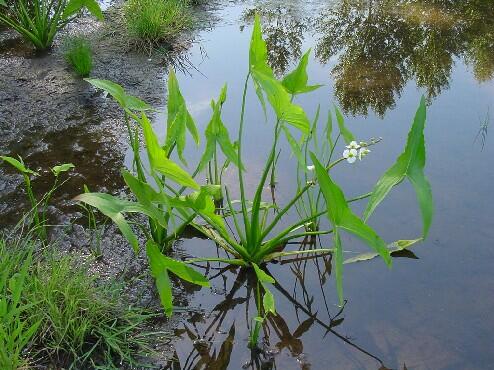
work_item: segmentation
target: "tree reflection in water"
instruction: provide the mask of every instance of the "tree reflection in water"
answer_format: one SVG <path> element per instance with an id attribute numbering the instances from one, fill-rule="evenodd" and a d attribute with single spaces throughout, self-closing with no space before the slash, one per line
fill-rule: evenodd
<path id="1" fill-rule="evenodd" d="M 302 54 L 302 48 L 303 34 L 307 29 L 308 20 L 301 17 L 294 8 L 277 6 L 270 7 L 268 3 L 264 5 L 248 10 L 243 17 L 245 21 L 252 22 L 256 13 L 260 14 L 263 24 L 263 32 L 266 42 L 268 50 L 268 61 L 276 75 L 280 76 L 284 74 L 291 63 L 298 61 Z"/>
<path id="2" fill-rule="evenodd" d="M 477 0 L 463 1 L 441 0 L 428 1 L 412 0 L 343 0 L 330 8 L 317 20 L 316 29 L 320 36 L 316 52 L 322 62 L 327 62 L 332 56 L 337 56 L 337 63 L 332 72 L 335 82 L 335 94 L 340 104 L 346 113 L 367 115 L 369 108 L 382 116 L 388 109 L 393 107 L 407 81 L 414 79 L 418 87 L 424 88 L 430 100 L 449 87 L 449 81 L 456 57 L 462 59 L 467 65 L 471 65 L 476 79 L 481 82 L 494 78 L 494 2 L 490 0 Z"/>
<path id="3" fill-rule="evenodd" d="M 179 354 L 175 352 L 174 358 L 166 365 L 165 369 L 174 370 L 223 370 L 231 368 L 239 368 L 255 370 L 277 369 L 277 356 L 284 350 L 288 352 L 301 369 L 309 370 L 312 366 L 305 356 L 302 336 L 315 326 L 319 326 L 325 332 L 324 336 L 331 335 L 340 340 L 352 349 L 376 361 L 376 369 L 387 369 L 379 358 L 359 346 L 350 339 L 336 330 L 337 326 L 343 323 L 343 308 L 331 316 L 323 289 L 331 273 L 331 255 L 319 257 L 302 257 L 277 262 L 289 266 L 293 279 L 293 286 L 288 288 L 278 281 L 274 286 L 277 291 L 278 302 L 286 300 L 293 306 L 298 324 L 293 331 L 279 311 L 276 316 L 269 315 L 263 326 L 262 343 L 258 349 L 248 350 L 246 338 L 251 327 L 251 320 L 256 314 L 255 274 L 244 268 L 230 267 L 218 270 L 209 265 L 205 269 L 209 274 L 211 281 L 219 281 L 219 285 L 225 287 L 224 299 L 213 308 L 210 315 L 193 314 L 176 334 L 180 336 L 189 350 Z M 306 275 L 315 271 L 322 295 L 306 289 Z M 314 303 L 317 296 L 323 298 L 327 313 L 323 314 L 316 311 Z M 313 248 L 316 240 L 305 240 L 300 243 L 300 250 Z M 236 346 L 237 352 L 246 353 L 250 350 L 250 358 L 239 358 L 233 353 Z M 228 328 L 225 333 L 224 328 Z"/>

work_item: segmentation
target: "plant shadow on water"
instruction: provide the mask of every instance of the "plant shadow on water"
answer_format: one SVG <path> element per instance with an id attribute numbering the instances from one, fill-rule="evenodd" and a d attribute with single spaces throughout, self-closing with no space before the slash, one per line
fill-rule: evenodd
<path id="1" fill-rule="evenodd" d="M 275 276 L 282 275 L 274 285 L 277 303 L 288 310 L 269 316 L 263 329 L 263 338 L 259 347 L 246 351 L 246 338 L 251 329 L 250 319 L 256 311 L 255 295 L 257 280 L 253 271 L 243 268 L 231 266 L 223 267 L 212 264 L 195 266 L 202 268 L 213 285 L 213 300 L 199 298 L 199 303 L 211 303 L 211 308 L 201 306 L 200 310 L 191 309 L 182 327 L 174 332 L 180 339 L 175 345 L 176 351 L 164 369 L 173 370 L 202 369 L 278 369 L 310 369 L 313 360 L 319 369 L 321 358 L 313 359 L 304 351 L 304 335 L 309 334 L 312 329 L 317 329 L 321 336 L 320 340 L 328 340 L 327 336 L 343 344 L 348 352 L 353 352 L 366 359 L 372 368 L 383 370 L 387 368 L 380 357 L 359 345 L 357 341 L 344 334 L 340 327 L 344 322 L 344 306 L 340 308 L 328 303 L 324 290 L 331 278 L 331 254 L 325 256 L 296 257 L 290 260 L 276 261 L 270 265 L 270 275 Z M 316 240 L 303 240 L 299 246 L 299 250 L 315 248 Z M 403 253 L 393 253 L 394 257 L 418 258 L 410 250 Z M 218 303 L 220 297 L 224 298 Z M 198 240 L 193 240 L 196 245 Z"/>

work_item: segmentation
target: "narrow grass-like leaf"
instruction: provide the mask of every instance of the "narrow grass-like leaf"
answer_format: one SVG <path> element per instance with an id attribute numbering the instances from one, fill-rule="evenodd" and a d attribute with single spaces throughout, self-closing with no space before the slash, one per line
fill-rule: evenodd
<path id="1" fill-rule="evenodd" d="M 426 108 L 425 99 L 423 96 L 421 101 L 408 136 L 406 146 L 404 152 L 399 156 L 394 165 L 390 167 L 380 179 L 375 186 L 364 213 L 364 220 L 367 220 L 377 207 L 384 199 L 393 187 L 399 184 L 406 178 L 410 180 L 416 192 L 422 216 L 423 226 L 423 238 L 427 236 L 432 221 L 433 213 L 433 204 L 432 193 L 430 185 L 424 174 L 424 170 L 426 158 L 424 134 L 424 130 L 426 119 Z"/>
<path id="2" fill-rule="evenodd" d="M 334 105 L 337 121 L 341 135 L 344 139 L 347 144 L 355 140 L 354 136 L 351 132 L 345 125 L 344 118 L 341 112 L 336 105 L 335 107 Z"/>

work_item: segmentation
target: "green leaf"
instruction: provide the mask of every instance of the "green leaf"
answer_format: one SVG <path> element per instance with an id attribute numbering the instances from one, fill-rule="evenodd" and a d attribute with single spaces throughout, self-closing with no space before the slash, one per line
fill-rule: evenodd
<path id="1" fill-rule="evenodd" d="M 143 111 L 139 122 L 142 126 L 149 160 L 152 172 L 159 172 L 171 180 L 181 185 L 193 188 L 199 190 L 200 188 L 193 178 L 177 164 L 168 158 L 167 157 L 167 153 L 159 144 L 155 133 L 147 117 Z"/>
<path id="2" fill-rule="evenodd" d="M 305 112 L 301 107 L 291 102 L 290 96 L 281 83 L 270 75 L 254 68 L 251 72 L 253 78 L 260 86 L 266 95 L 269 102 L 276 114 L 277 118 L 290 124 L 301 131 L 305 134 L 308 134 L 310 130 L 310 124 Z"/>
<path id="3" fill-rule="evenodd" d="M 338 273 L 338 269 L 342 269 L 342 253 L 341 240 L 339 234 L 339 230 L 344 230 L 358 237 L 362 240 L 379 254 L 389 267 L 392 263 L 389 251 L 384 242 L 371 227 L 367 225 L 358 217 L 353 213 L 348 204 L 341 189 L 332 181 L 325 167 L 321 164 L 313 153 L 311 153 L 311 158 L 315 167 L 316 175 L 328 209 L 328 217 L 334 228 L 334 241 L 336 252 L 336 270 L 337 268 L 336 278 L 339 294 L 340 305 L 343 303 L 343 295 L 339 292 L 342 287 L 342 272 Z"/>
<path id="4" fill-rule="evenodd" d="M 6 2 L 4 0 L 0 0 L 0 5 L 3 6 L 7 6 Z"/>
<path id="5" fill-rule="evenodd" d="M 173 314 L 173 300 L 171 284 L 169 278 L 167 269 L 164 267 L 160 257 L 162 256 L 161 252 L 155 243 L 149 240 L 146 244 L 146 250 L 152 275 L 155 279 L 155 283 L 160 297 L 160 301 L 162 305 L 165 310 L 165 314 L 169 317 Z"/>
<path id="6" fill-rule="evenodd" d="M 22 159 L 18 160 L 14 158 L 6 156 L 0 156 L 0 160 L 1 159 L 9 164 L 15 168 L 20 172 L 24 174 L 30 174 L 35 176 L 39 176 L 40 175 L 36 172 L 26 167 L 22 161 Z"/>
<path id="7" fill-rule="evenodd" d="M 309 49 L 302 57 L 296 69 L 287 75 L 285 77 L 282 82 L 283 85 L 288 92 L 293 95 L 310 92 L 316 90 L 323 85 L 317 85 L 311 86 L 307 85 L 308 80 L 307 69 L 308 61 L 311 50 Z"/>
<path id="8" fill-rule="evenodd" d="M 423 240 L 422 238 L 411 240 L 399 240 L 392 243 L 387 246 L 387 247 L 391 254 L 397 252 L 407 249 L 419 242 Z M 343 264 L 349 264 L 351 263 L 367 261 L 379 256 L 377 253 L 369 252 L 367 253 L 363 253 L 345 260 Z"/>
<path id="9" fill-rule="evenodd" d="M 64 164 L 55 166 L 51 169 L 54 175 L 57 177 L 61 174 L 60 173 L 66 172 L 75 167 L 72 163 L 68 163 Z"/>
<path id="10" fill-rule="evenodd" d="M 263 306 L 266 313 L 269 312 L 276 315 L 275 302 L 274 297 L 272 293 L 268 288 L 268 284 L 274 284 L 275 280 L 261 269 L 260 269 L 256 263 L 252 263 L 255 273 L 264 290 L 263 302 Z"/>
<path id="11" fill-rule="evenodd" d="M 299 144 L 291 134 L 288 128 L 284 125 L 282 125 L 282 128 L 285 134 L 287 140 L 291 148 L 292 152 L 295 156 L 303 171 L 307 171 L 306 161 L 305 160 L 305 156 L 303 155 L 301 146 Z"/>
<path id="12" fill-rule="evenodd" d="M 75 200 L 85 203 L 96 208 L 114 222 L 131 245 L 136 253 L 138 252 L 139 248 L 138 240 L 124 216 L 124 213 L 142 213 L 155 220 L 164 227 L 166 227 L 166 223 L 162 214 L 159 209 L 141 204 L 120 199 L 109 194 L 101 193 L 85 193 L 77 196 Z"/>
<path id="13" fill-rule="evenodd" d="M 228 161 L 233 162 L 238 167 L 244 168 L 239 161 L 238 153 L 237 149 L 230 139 L 228 131 L 221 119 L 221 109 L 226 97 L 226 84 L 222 89 L 217 103 L 212 102 L 213 113 L 210 121 L 205 131 L 206 143 L 206 147 L 198 167 L 201 171 L 213 157 L 217 145 L 219 145 L 223 153 L 226 157 Z"/>
<path id="14" fill-rule="evenodd" d="M 101 89 L 105 91 L 111 95 L 119 104 L 122 108 L 131 110 L 140 111 L 152 110 L 152 107 L 143 101 L 133 96 L 127 94 L 123 88 L 123 87 L 111 81 L 106 80 L 94 79 L 86 78 L 85 80 L 97 88 Z"/>
<path id="15" fill-rule="evenodd" d="M 326 138 L 328 142 L 330 147 L 330 151 L 333 149 L 334 145 L 332 138 L 332 132 L 333 128 L 332 121 L 332 114 L 330 110 L 328 112 L 328 117 L 325 130 L 326 136 Z"/>
<path id="16" fill-rule="evenodd" d="M 274 284 L 275 282 L 274 278 L 269 275 L 261 269 L 259 267 L 257 264 L 253 263 L 252 265 L 256 274 L 256 275 L 260 282 Z"/>
<path id="17" fill-rule="evenodd" d="M 342 136 L 347 144 L 355 140 L 354 136 L 348 129 L 345 125 L 344 120 L 344 118 L 341 112 L 338 108 L 338 107 L 334 106 L 338 125 L 339 126 L 339 130 Z"/>
<path id="18" fill-rule="evenodd" d="M 207 278 L 183 262 L 174 260 L 165 256 L 161 253 L 157 244 L 150 239 L 146 244 L 146 250 L 150 265 L 152 274 L 155 278 L 162 305 L 165 309 L 165 313 L 169 316 L 171 315 L 173 309 L 172 298 L 172 292 L 168 275 L 168 271 L 169 271 L 176 275 L 181 279 L 200 286 L 209 287 L 210 284 Z"/>
<path id="19" fill-rule="evenodd" d="M 185 196 L 181 196 L 177 198 L 170 199 L 170 203 L 173 207 L 180 208 L 188 208 L 192 209 L 197 213 L 211 221 L 215 226 L 221 230 L 225 230 L 225 224 L 222 216 L 216 213 L 216 206 L 214 202 L 214 195 L 217 192 L 212 190 L 211 186 L 205 186 L 198 192 L 194 192 Z"/>
<path id="20" fill-rule="evenodd" d="M 168 97 L 167 108 L 168 112 L 167 121 L 167 135 L 165 147 L 168 150 L 176 143 L 179 156 L 181 160 L 185 163 L 183 156 L 183 152 L 185 148 L 186 140 L 185 138 L 187 129 L 189 131 L 195 142 L 198 145 L 200 141 L 198 130 L 191 115 L 187 109 L 185 100 L 182 96 L 176 76 L 172 69 L 170 70 L 168 80 Z"/>
<path id="21" fill-rule="evenodd" d="M 76 14 L 84 8 L 85 8 L 94 16 L 99 20 L 103 20 L 104 18 L 101 8 L 96 0 L 70 0 L 66 6 L 62 16 L 63 19 L 66 19 Z"/>
<path id="22" fill-rule="evenodd" d="M 425 99 L 423 96 L 421 101 L 408 136 L 406 146 L 404 151 L 398 158 L 395 163 L 384 174 L 376 184 L 374 188 L 364 213 L 364 220 L 367 220 L 377 207 L 384 199 L 393 187 L 399 184 L 407 177 L 412 184 L 416 193 L 421 212 L 423 224 L 423 238 L 426 238 L 432 221 L 433 213 L 433 203 L 431 187 L 427 179 L 424 174 L 424 170 L 426 159 L 425 142 L 423 133 L 426 120 L 426 110 Z"/>
<path id="23" fill-rule="evenodd" d="M 262 37 L 262 33 L 259 14 L 256 13 L 255 17 L 249 52 L 249 67 L 251 71 L 254 69 L 265 74 L 269 76 L 273 76 L 273 73 L 267 62 L 267 48 L 266 43 Z"/>

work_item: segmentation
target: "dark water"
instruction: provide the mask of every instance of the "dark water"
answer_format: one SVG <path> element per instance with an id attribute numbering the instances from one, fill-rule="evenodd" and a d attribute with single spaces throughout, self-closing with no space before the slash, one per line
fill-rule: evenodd
<path id="1" fill-rule="evenodd" d="M 384 138 L 361 163 L 341 165 L 332 175 L 350 197 L 367 192 L 403 149 L 410 123 L 421 96 L 426 95 L 429 105 L 425 135 L 428 154 L 426 173 L 432 185 L 436 212 L 428 240 L 414 247 L 413 253 L 396 257 L 391 271 L 379 260 L 345 266 L 344 287 L 347 304 L 340 313 L 329 258 L 268 265 L 268 269 L 278 282 L 274 290 L 279 316 L 270 318 L 263 334 L 265 352 L 252 355 L 247 348 L 248 326 L 256 311 L 248 273 L 235 270 L 223 272 L 214 264 L 205 273 L 213 277 L 211 290 L 192 291 L 188 300 L 190 312 L 177 331 L 175 360 L 168 364 L 170 369 L 271 369 L 397 369 L 468 370 L 491 369 L 494 362 L 494 279 L 493 274 L 494 250 L 490 248 L 494 235 L 492 184 L 494 180 L 492 160 L 494 152 L 490 124 L 494 115 L 494 1 L 298 1 L 246 2 L 220 4 L 213 15 L 220 20 L 209 30 L 201 31 L 188 56 L 193 67 L 177 77 L 190 110 L 202 132 L 210 117 L 210 100 L 217 97 L 224 82 L 228 83 L 228 96 L 222 118 L 234 137 L 238 124 L 242 84 L 247 70 L 248 48 L 253 10 L 262 13 L 271 61 L 277 74 L 284 74 L 307 49 L 312 48 L 309 70 L 310 81 L 325 87 L 296 99 L 312 118 L 320 103 L 323 120 L 334 102 L 346 113 L 348 125 L 358 139 Z M 66 136 L 59 132 L 48 134 L 48 152 L 30 155 L 39 164 L 58 157 L 80 163 L 84 183 L 93 188 L 120 188 L 117 166 L 130 163 L 131 151 L 105 154 L 109 143 L 102 144 L 106 125 L 101 127 L 96 137 L 83 127 Z M 369 222 L 386 241 L 417 238 L 421 232 L 421 221 L 413 190 L 406 183 L 394 189 Z M 265 122 L 255 94 L 249 89 L 244 160 L 248 172 L 247 185 L 251 190 L 256 184 L 272 139 L 272 121 Z M 109 59 L 112 74 L 103 68 L 96 77 L 115 79 L 145 99 L 163 76 L 156 71 L 156 80 L 142 85 L 137 78 L 152 75 L 157 68 L 146 67 L 140 75 L 133 64 L 130 78 Z M 283 205 L 295 187 L 294 168 L 289 149 L 284 146 L 277 172 L 277 201 Z M 184 239 L 180 244 L 187 256 L 215 256 L 218 250 L 208 240 Z M 77 154 L 66 141 L 77 141 L 80 147 L 95 151 L 95 163 L 83 160 L 86 150 Z M 357 240 L 344 236 L 345 251 L 366 250 Z M 117 121 L 115 109 L 105 109 L 94 116 Z M 227 170 L 224 181 L 233 189 L 236 182 L 234 169 Z M 88 89 L 84 96 L 94 107 L 102 98 Z M 9 151 L 29 152 L 20 141 L 8 144 Z M 163 136 L 165 119 L 159 114 L 155 119 L 155 127 Z M 151 103 L 159 105 L 166 92 L 158 87 Z M 6 183 L 7 200 L 20 198 Z M 115 127 L 109 136 L 124 136 L 125 129 Z M 201 150 L 190 150 L 189 163 L 198 158 Z M 69 197 L 80 192 L 80 185 L 67 190 Z M 321 239 L 322 247 L 331 247 L 331 239 Z M 144 66 L 146 62 L 142 57 L 136 65 Z M 360 213 L 364 203 L 353 208 Z"/>
<path id="2" fill-rule="evenodd" d="M 396 258 L 391 271 L 379 260 L 346 266 L 344 274 L 344 289 L 348 303 L 339 314 L 333 278 L 328 276 L 328 261 L 320 259 L 285 265 L 269 265 L 268 269 L 280 284 L 275 291 L 279 316 L 269 320 L 264 336 L 266 353 L 252 357 L 247 348 L 248 322 L 256 313 L 252 291 L 246 283 L 250 278 L 235 270 L 219 275 L 219 266 L 212 266 L 213 290 L 202 290 L 191 297 L 191 306 L 196 308 L 178 332 L 182 339 L 176 342 L 176 358 L 170 369 L 239 369 L 243 367 L 261 369 L 404 369 L 466 369 L 490 369 L 494 360 L 494 320 L 491 313 L 494 302 L 493 251 L 490 246 L 494 236 L 491 186 L 494 176 L 491 159 L 494 152 L 489 128 L 480 130 L 491 122 L 494 100 L 494 2 L 406 2 L 387 1 L 330 3 L 294 2 L 246 3 L 226 7 L 219 11 L 220 23 L 209 32 L 202 33 L 201 48 L 208 54 L 205 59 L 197 47 L 192 50 L 192 62 L 201 72 L 179 78 L 183 92 L 198 123 L 203 129 L 210 114 L 209 102 L 227 81 L 229 89 L 223 120 L 236 133 L 242 85 L 246 70 L 248 45 L 251 30 L 249 15 L 254 8 L 263 13 L 271 60 L 279 74 L 293 68 L 293 61 L 309 48 L 313 51 L 309 70 L 310 82 L 325 84 L 323 88 L 297 99 L 313 118 L 318 103 L 325 112 L 334 102 L 348 114 L 348 126 L 360 140 L 382 135 L 383 140 L 362 163 L 341 166 L 333 174 L 349 197 L 366 192 L 401 151 L 415 110 L 422 94 L 429 99 L 426 139 L 428 154 L 427 173 L 433 187 L 436 212 L 429 239 L 415 248 L 413 258 Z M 404 184 L 390 194 L 370 222 L 386 241 L 420 236 L 421 224 L 414 193 L 409 184 Z M 271 140 L 272 122 L 265 123 L 254 93 L 249 90 L 245 143 L 249 185 L 255 185 Z M 294 160 L 286 147 L 278 171 L 277 201 L 286 201 L 294 185 Z M 217 254 L 214 246 L 205 240 L 184 240 L 182 245 L 191 256 L 209 256 Z M 362 250 L 362 245 L 350 238 L 344 238 L 345 250 Z M 227 183 L 234 189 L 235 175 L 227 172 Z M 331 246 L 330 239 L 322 239 L 322 246 Z"/>

